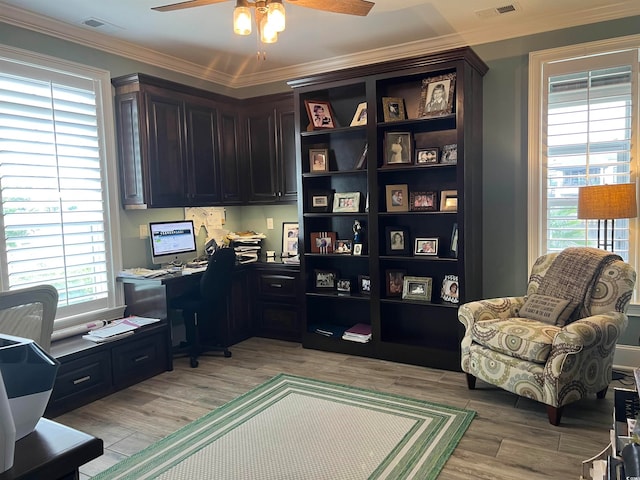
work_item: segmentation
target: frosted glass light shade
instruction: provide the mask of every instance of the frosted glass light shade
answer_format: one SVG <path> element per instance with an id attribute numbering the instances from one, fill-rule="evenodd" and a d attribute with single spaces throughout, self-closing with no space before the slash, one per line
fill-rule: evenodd
<path id="1" fill-rule="evenodd" d="M 598 185 L 581 187 L 579 190 L 578 205 L 578 219 L 611 219 L 632 218 L 637 217 L 636 187 L 635 183 L 628 183 L 624 184 Z"/>
<path id="2" fill-rule="evenodd" d="M 261 20 L 260 37 L 261 42 L 266 44 L 277 43 L 278 33 L 268 21 L 268 15 L 264 15 Z"/>
<path id="3" fill-rule="evenodd" d="M 241 35 L 247 35 L 251 34 L 252 28 L 252 24 L 251 11 L 250 7 L 240 5 L 240 2 L 237 3 L 239 4 L 235 7 L 233 15 L 233 21 L 234 33 Z"/>
<path id="4" fill-rule="evenodd" d="M 268 11 L 267 15 L 269 23 L 276 32 L 281 32 L 285 30 L 286 19 L 284 6 L 282 5 L 281 1 L 277 0 L 272 0 L 268 5 Z"/>

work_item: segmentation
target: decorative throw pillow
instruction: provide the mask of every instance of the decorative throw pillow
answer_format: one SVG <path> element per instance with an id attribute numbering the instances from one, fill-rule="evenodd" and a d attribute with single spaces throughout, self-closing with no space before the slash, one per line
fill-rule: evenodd
<path id="1" fill-rule="evenodd" d="M 560 326 L 564 326 L 578 304 L 566 299 L 557 298 L 550 296 L 536 294 L 532 294 L 527 299 L 521 308 L 519 313 L 520 317 L 536 320 L 552 325 Z"/>

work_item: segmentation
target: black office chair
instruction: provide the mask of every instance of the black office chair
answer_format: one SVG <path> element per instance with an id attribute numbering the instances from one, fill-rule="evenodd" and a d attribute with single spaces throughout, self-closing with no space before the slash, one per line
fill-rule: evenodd
<path id="1" fill-rule="evenodd" d="M 236 258 L 234 250 L 230 248 L 222 248 L 215 251 L 210 257 L 207 267 L 200 280 L 199 288 L 175 299 L 171 302 L 171 307 L 182 311 L 186 333 L 186 342 L 173 352 L 175 356 L 190 356 L 190 366 L 195 369 L 198 365 L 198 356 L 207 352 L 222 352 L 225 358 L 231 357 L 232 353 L 228 350 L 226 328 L 227 303 L 231 288 L 232 274 Z"/>

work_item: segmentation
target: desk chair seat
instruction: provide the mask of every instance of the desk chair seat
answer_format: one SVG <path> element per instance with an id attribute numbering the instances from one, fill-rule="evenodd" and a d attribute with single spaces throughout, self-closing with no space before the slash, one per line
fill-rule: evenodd
<path id="1" fill-rule="evenodd" d="M 178 356 L 189 355 L 191 368 L 196 368 L 198 364 L 198 357 L 202 354 L 208 352 L 222 352 L 225 358 L 231 357 L 231 353 L 228 349 L 226 332 L 224 328 L 227 322 L 227 304 L 231 288 L 231 278 L 236 257 L 233 249 L 225 248 L 217 250 L 211 257 L 206 269 L 201 278 L 199 288 L 173 300 L 171 304 L 172 308 L 182 311 L 186 334 L 186 341 L 173 353 Z"/>

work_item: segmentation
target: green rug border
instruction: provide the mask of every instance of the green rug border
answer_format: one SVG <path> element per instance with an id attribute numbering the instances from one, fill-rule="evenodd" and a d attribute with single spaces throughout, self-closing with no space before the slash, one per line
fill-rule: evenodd
<path id="1" fill-rule="evenodd" d="M 416 407 L 433 407 L 442 411 L 456 414 L 456 427 L 449 432 L 450 436 L 449 440 L 443 443 L 442 448 L 438 449 L 438 457 L 430 464 L 429 475 L 420 480 L 432 480 L 436 479 L 462 438 L 476 414 L 473 410 L 417 399 L 400 394 L 384 392 L 361 387 L 284 373 L 280 373 L 189 423 L 181 427 L 174 432 L 94 476 L 91 480 L 107 480 L 120 471 L 138 463 L 138 459 L 145 459 L 150 455 L 154 455 L 156 451 L 164 449 L 178 437 L 183 437 L 214 417 L 220 417 L 230 410 L 237 408 L 237 403 L 242 403 L 250 397 L 257 396 L 256 401 L 268 405 L 260 396 L 261 391 L 271 389 L 277 383 L 289 380 L 293 381 L 304 382 L 307 386 L 330 387 L 347 394 L 356 394 L 375 395 L 379 403 L 388 400 L 397 400 Z M 383 471 L 394 456 L 390 455 L 377 467 L 369 478 L 374 480 Z M 422 456 L 423 449 L 417 443 L 412 446 L 412 457 Z M 190 437 L 188 441 L 193 445 L 200 437 L 210 435 L 204 431 L 197 435 Z M 144 474 L 150 469 L 154 468 L 154 464 L 148 464 L 138 470 L 138 474 Z M 434 427 L 438 427 L 443 420 L 434 415 L 433 421 Z M 222 428 L 217 437 L 226 434 L 226 428 Z M 411 468 L 411 464 L 406 463 L 402 473 Z M 254 402 L 250 402 L 243 406 L 243 411 Z M 172 465 L 180 463 L 184 459 L 177 459 Z M 403 443 L 399 443 L 394 450 L 398 449 Z M 437 433 L 439 429 L 431 428 Z M 340 401 L 340 397 L 333 400 Z M 230 419 L 236 418 L 233 414 Z"/>

